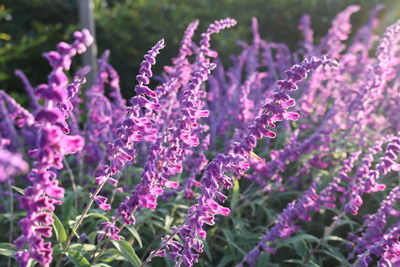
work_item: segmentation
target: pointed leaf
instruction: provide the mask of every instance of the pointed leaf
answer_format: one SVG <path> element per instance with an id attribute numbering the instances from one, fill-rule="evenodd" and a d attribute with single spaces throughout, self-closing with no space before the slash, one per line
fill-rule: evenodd
<path id="1" fill-rule="evenodd" d="M 142 242 L 139 234 L 135 228 L 131 226 L 128 226 L 126 227 L 137 241 L 138 243 L 140 248 L 142 248 Z"/>
<path id="2" fill-rule="evenodd" d="M 14 253 L 16 252 L 15 249 L 15 245 L 8 243 L 0 243 L 0 255 L 2 255 L 8 257 L 13 257 Z"/>
<path id="3" fill-rule="evenodd" d="M 133 266 L 138 267 L 141 265 L 141 262 L 139 258 L 132 247 L 127 241 L 123 240 L 118 240 L 120 241 L 115 240 L 111 240 L 111 241 L 116 248 Z"/>
<path id="4" fill-rule="evenodd" d="M 224 255 L 218 264 L 217 267 L 223 267 L 228 266 L 226 265 L 232 261 L 232 257 L 229 255 Z"/>
<path id="5" fill-rule="evenodd" d="M 75 264 L 75 266 L 82 267 L 89 267 L 91 266 L 89 261 L 80 253 L 77 251 L 73 249 L 69 249 L 66 254 L 69 260 Z"/>
<path id="6" fill-rule="evenodd" d="M 58 217 L 54 214 L 53 215 L 54 222 L 53 225 L 53 229 L 55 233 L 57 241 L 58 240 L 63 246 L 67 240 L 67 235 L 64 227 Z"/>
<path id="7" fill-rule="evenodd" d="M 20 188 L 15 186 L 11 186 L 12 190 L 13 189 L 20 194 L 23 195 L 25 194 L 23 189 Z"/>
<path id="8" fill-rule="evenodd" d="M 297 235 L 291 238 L 285 239 L 279 242 L 277 246 L 276 245 L 276 249 L 289 245 L 292 243 L 298 242 L 304 240 L 304 241 L 317 242 L 319 241 L 319 239 L 311 235 L 307 234 L 299 234 L 301 235 Z"/>

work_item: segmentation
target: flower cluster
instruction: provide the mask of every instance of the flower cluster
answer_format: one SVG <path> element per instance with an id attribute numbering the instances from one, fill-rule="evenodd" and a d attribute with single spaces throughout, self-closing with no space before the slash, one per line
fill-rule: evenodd
<path id="1" fill-rule="evenodd" d="M 398 257 L 400 253 L 399 248 L 400 227 L 399 223 L 397 223 L 389 228 L 383 236 L 382 236 L 376 241 L 371 246 L 367 251 L 362 254 L 358 256 L 355 266 L 360 267 L 366 267 L 370 266 L 369 264 L 372 260 L 372 254 L 376 255 L 379 259 L 379 267 L 391 266 L 395 266 L 399 264 L 399 257 Z"/>
<path id="2" fill-rule="evenodd" d="M 191 135 L 191 128 L 196 125 L 196 121 L 202 117 L 207 116 L 207 111 L 196 111 L 196 97 L 197 92 L 200 88 L 201 83 L 206 80 L 207 76 L 214 66 L 210 65 L 210 67 L 193 74 L 193 79 L 188 85 L 184 93 L 185 97 L 182 103 L 182 117 L 179 122 L 179 126 L 166 136 L 161 136 L 153 145 L 150 151 L 150 156 L 144 168 L 141 184 L 137 186 L 132 195 L 121 204 L 118 210 L 118 215 L 122 217 L 125 223 L 130 224 L 135 224 L 135 219 L 132 214 L 140 207 L 151 209 L 155 209 L 157 205 L 157 197 L 163 194 L 164 187 L 171 188 L 177 188 L 180 183 L 169 181 L 165 177 L 171 177 L 176 174 L 182 172 L 182 168 L 179 156 L 184 153 L 180 143 L 183 142 L 191 147 L 199 145 L 199 141 L 197 137 Z M 164 148 L 160 145 L 166 141 L 170 142 L 169 148 Z"/>
<path id="3" fill-rule="evenodd" d="M 376 181 L 380 176 L 388 173 L 392 168 L 397 166 L 395 162 L 393 161 L 397 159 L 397 153 L 400 152 L 400 141 L 399 137 L 393 137 L 389 142 L 386 148 L 384 156 L 379 160 L 379 163 L 375 166 L 375 170 L 370 170 L 366 175 L 363 180 L 359 181 L 360 182 L 355 190 L 351 194 L 349 202 L 345 207 L 346 212 L 357 214 L 359 207 L 363 204 L 362 197 L 363 193 L 371 193 L 384 190 L 387 187 L 383 184 L 378 184 Z"/>
<path id="4" fill-rule="evenodd" d="M 395 207 L 396 203 L 400 202 L 400 187 L 396 186 L 390 193 L 386 199 L 382 202 L 380 207 L 378 211 L 374 214 L 368 216 L 364 222 L 365 229 L 360 237 L 355 238 L 356 245 L 354 249 L 354 253 L 361 254 L 368 250 L 375 242 L 379 242 L 383 234 L 383 231 L 387 223 L 387 219 L 391 214 L 396 216 L 398 212 Z"/>
<path id="5" fill-rule="evenodd" d="M 165 237 L 163 243 L 170 252 L 170 257 L 178 262 L 179 266 L 182 262 L 187 266 L 191 266 L 198 261 L 198 253 L 203 251 L 203 246 L 201 240 L 205 240 L 206 234 L 204 228 L 204 224 L 213 225 L 215 215 L 219 214 L 224 215 L 228 215 L 230 210 L 220 205 L 216 200 L 223 202 L 227 197 L 220 191 L 220 185 L 226 188 L 233 187 L 232 178 L 224 174 L 226 172 L 232 172 L 239 176 L 243 175 L 249 167 L 248 159 L 250 154 L 256 145 L 258 139 L 264 137 L 275 138 L 275 133 L 271 130 L 267 129 L 266 127 L 274 128 L 277 121 L 281 121 L 285 119 L 298 120 L 299 114 L 287 111 L 290 107 L 294 106 L 295 102 L 286 92 L 296 90 L 298 82 L 306 78 L 309 71 L 314 70 L 322 65 L 327 66 L 335 66 L 336 62 L 325 58 L 321 59 L 313 58 L 310 60 L 305 60 L 299 65 L 294 66 L 285 73 L 288 78 L 277 82 L 278 89 L 273 95 L 273 99 L 262 106 L 262 112 L 249 127 L 247 133 L 240 143 L 235 143 L 233 154 L 218 154 L 208 165 L 201 180 L 202 185 L 201 196 L 197 198 L 197 203 L 190 208 L 187 216 L 186 223 L 179 227 L 175 230 L 184 241 L 184 245 L 179 245 L 169 237 Z M 149 260 L 160 253 L 156 251 L 150 254 Z"/>
<path id="6" fill-rule="evenodd" d="M 44 55 L 48 60 L 53 69 L 48 78 L 48 84 L 39 85 L 34 93 L 45 102 L 44 107 L 40 107 L 35 117 L 35 122 L 38 128 L 36 148 L 28 153 L 35 159 L 34 164 L 27 178 L 32 185 L 25 189 L 25 193 L 20 200 L 20 207 L 26 211 L 26 216 L 19 223 L 23 234 L 15 242 L 17 250 L 16 257 L 22 266 L 26 266 L 31 259 L 35 260 L 43 266 L 50 266 L 52 259 L 52 248 L 50 242 L 45 242 L 44 238 L 50 238 L 52 234 L 52 225 L 54 221 L 52 217 L 56 205 L 60 205 L 65 191 L 60 185 L 55 172 L 50 168 L 59 169 L 63 167 L 63 159 L 65 155 L 74 153 L 82 149 L 85 143 L 81 136 L 70 136 L 65 134 L 70 130 L 65 120 L 68 114 L 70 99 L 73 95 L 69 95 L 67 88 L 68 80 L 63 71 L 70 69 L 71 57 L 78 53 L 83 53 L 88 45 L 92 43 L 93 39 L 87 30 L 74 33 L 75 42 L 71 44 L 61 42 L 57 47 L 57 51 L 48 52 Z"/>
<path id="7" fill-rule="evenodd" d="M 146 54 L 141 64 L 140 74 L 135 77 L 139 84 L 135 86 L 136 95 L 130 101 L 132 106 L 127 107 L 127 113 L 126 117 L 119 125 L 114 134 L 113 141 L 108 144 L 108 149 L 107 153 L 110 161 L 109 165 L 105 165 L 103 169 L 98 174 L 96 178 L 96 183 L 102 185 L 108 182 L 116 187 L 118 181 L 110 177 L 121 171 L 126 162 L 135 160 L 136 155 L 135 144 L 140 141 L 149 141 L 154 140 L 157 129 L 155 129 L 153 121 L 149 117 L 143 116 L 142 109 L 153 110 L 157 110 L 159 107 L 157 95 L 146 85 L 150 83 L 149 79 L 152 75 L 151 66 L 156 63 L 155 57 L 164 46 L 164 40 L 162 39 Z"/>

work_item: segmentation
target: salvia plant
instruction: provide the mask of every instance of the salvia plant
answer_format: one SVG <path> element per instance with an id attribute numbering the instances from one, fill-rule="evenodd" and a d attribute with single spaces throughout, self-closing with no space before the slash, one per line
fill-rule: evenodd
<path id="1" fill-rule="evenodd" d="M 109 62 L 110 51 L 105 51 L 98 60 L 96 79 L 88 86 L 85 77 L 91 70 L 86 66 L 74 73 L 69 72 L 73 56 L 84 53 L 94 40 L 88 30 L 76 31 L 70 43 L 62 42 L 52 51 L 43 54 L 52 69 L 45 84 L 32 85 L 22 71 L 16 70 L 29 100 L 24 107 L 4 91 L 0 90 L 0 200 L 0 260 L 1 266 L 211 266 L 400 266 L 400 186 L 399 182 L 400 126 L 399 104 L 400 100 L 400 21 L 392 25 L 379 37 L 376 30 L 379 25 L 378 15 L 383 6 L 377 5 L 366 24 L 353 33 L 350 17 L 361 8 L 352 5 L 336 16 L 326 36 L 317 43 L 314 39 L 310 16 L 303 15 L 298 28 L 304 37 L 297 50 L 291 51 L 287 45 L 263 40 L 255 17 L 252 21 L 253 38 L 250 43 L 238 41 L 242 52 L 231 56 L 231 64 L 223 64 L 212 45 L 213 36 L 235 26 L 237 22 L 231 18 L 214 21 L 198 38 L 194 38 L 200 21 L 191 22 L 184 33 L 177 56 L 158 74 L 152 73 L 157 57 L 166 44 L 162 38 L 145 54 L 138 73 L 132 81 L 134 96 L 128 100 L 122 98 L 118 73 Z"/>

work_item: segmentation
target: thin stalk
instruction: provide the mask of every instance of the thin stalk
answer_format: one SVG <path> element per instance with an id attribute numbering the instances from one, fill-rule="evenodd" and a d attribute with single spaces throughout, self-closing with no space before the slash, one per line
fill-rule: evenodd
<path id="1" fill-rule="evenodd" d="M 187 220 L 187 218 L 181 225 L 181 227 L 177 228 L 166 240 L 165 242 L 161 242 L 159 246 L 152 252 L 154 252 L 153 255 L 156 255 L 165 245 L 163 244 L 166 244 L 173 239 L 176 234 L 180 231 L 182 227 L 186 224 Z M 142 267 L 143 267 L 152 260 L 153 257 L 150 257 L 150 256 L 139 266 Z"/>
<path id="2" fill-rule="evenodd" d="M 83 176 L 84 178 L 83 171 L 83 158 L 79 158 L 78 161 L 78 179 L 79 179 L 78 183 L 81 185 L 85 184 L 82 182 L 84 182 L 83 179 L 84 179 Z"/>
<path id="3" fill-rule="evenodd" d="M 75 178 L 71 168 L 70 167 L 65 157 L 63 160 L 63 162 L 66 167 L 67 172 L 68 172 L 74 194 L 75 207 L 77 211 L 78 209 L 78 198 L 76 192 L 77 194 L 77 186 L 76 188 Z"/>
<path id="4" fill-rule="evenodd" d="M 67 250 L 74 236 L 74 234 L 77 230 L 81 224 L 84 219 L 86 215 L 89 211 L 94 201 L 94 199 L 98 194 L 107 181 L 108 180 L 108 176 L 104 183 L 99 184 L 96 190 L 90 199 L 78 221 L 74 226 L 68 238 L 64 248 L 58 259 L 56 266 L 56 267 L 60 267 L 61 262 L 63 257 L 63 255 Z"/>
<path id="5" fill-rule="evenodd" d="M 98 245 L 96 247 L 95 251 L 92 253 L 91 258 L 91 264 L 94 264 L 101 256 L 103 254 L 110 243 L 107 239 L 103 244 L 102 242 L 105 238 L 106 236 L 104 235 L 99 241 Z M 125 222 L 120 228 L 120 232 L 126 225 Z M 101 250 L 97 256 L 95 255 L 98 250 L 101 247 L 101 249 Z M 116 218 L 114 218 L 114 223 L 116 222 Z M 102 248 L 101 245 L 102 245 L 103 245 Z"/>
<path id="6" fill-rule="evenodd" d="M 147 247 L 140 260 L 143 261 L 145 256 L 149 251 L 151 247 L 154 243 L 160 236 L 160 234 L 161 230 L 159 230 L 156 235 L 155 235 L 153 239 Z"/>
<path id="7" fill-rule="evenodd" d="M 104 243 L 104 244 L 101 249 L 101 250 L 97 256 L 95 256 L 95 254 L 92 255 L 93 259 L 92 257 L 91 264 L 92 264 L 96 263 L 101 256 L 105 251 L 110 243 L 107 239 Z"/>
<path id="8" fill-rule="evenodd" d="M 329 236 L 330 236 L 333 231 L 334 231 L 335 227 L 337 224 L 341 219 L 345 213 L 343 210 L 337 217 L 337 219 L 335 219 L 327 229 L 324 234 L 322 238 L 320 238 L 319 242 L 312 248 L 310 252 L 306 257 L 303 262 L 305 264 L 307 264 L 315 253 L 321 246 L 323 241 Z"/>
<path id="9" fill-rule="evenodd" d="M 13 239 L 14 221 L 14 209 L 13 205 L 14 201 L 14 196 L 13 194 L 10 180 L 8 179 L 9 190 L 10 198 L 10 212 L 11 216 L 10 217 L 9 234 L 9 243 L 12 243 Z M 7 266 L 10 267 L 11 267 L 11 259 L 9 256 Z"/>
<path id="10" fill-rule="evenodd" d="M 112 194 L 109 202 L 110 204 L 111 207 L 113 203 L 114 202 L 117 191 L 117 187 L 116 187 L 112 190 Z M 115 179 L 119 182 L 120 181 L 121 175 L 121 174 Z"/>
<path id="11" fill-rule="evenodd" d="M 95 256 L 97 252 L 101 246 L 103 240 L 100 240 L 96 246 L 96 247 L 92 254 L 90 258 L 90 263 L 93 264 L 95 259 Z"/>
<path id="12" fill-rule="evenodd" d="M 96 247 L 90 258 L 90 263 L 92 264 L 97 261 L 99 257 L 103 254 L 106 246 L 103 246 L 102 250 L 101 251 L 98 256 L 95 256 L 97 252 L 100 248 L 102 244 L 103 239 L 104 241 L 105 236 L 102 238 L 101 238 L 96 246 Z M 117 189 L 118 188 L 114 188 L 112 192 L 112 195 L 110 199 L 110 206 L 112 206 L 113 201 L 114 201 Z M 124 223 L 120 229 L 122 230 L 125 226 L 125 224 Z M 116 218 L 115 217 L 113 221 L 114 223 L 116 222 Z M 119 181 L 121 175 L 120 175 L 117 180 Z M 106 215 L 107 217 L 107 214 Z"/>

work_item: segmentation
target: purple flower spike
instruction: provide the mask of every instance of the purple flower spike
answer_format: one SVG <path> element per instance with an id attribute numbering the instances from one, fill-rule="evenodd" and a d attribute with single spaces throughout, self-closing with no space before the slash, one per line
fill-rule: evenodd
<path id="1" fill-rule="evenodd" d="M 352 256 L 363 253 L 367 251 L 371 248 L 375 246 L 375 243 L 380 241 L 387 223 L 387 219 L 390 215 L 394 214 L 394 216 L 397 212 L 395 205 L 400 202 L 400 187 L 396 186 L 390 193 L 387 197 L 382 203 L 378 211 L 374 214 L 367 216 L 366 220 L 365 220 L 363 225 L 365 229 L 360 237 L 358 237 L 354 240 L 356 245 L 353 250 Z"/>
<path id="2" fill-rule="evenodd" d="M 103 165 L 106 158 L 106 147 L 108 143 L 112 141 L 112 137 L 111 131 L 114 130 L 113 126 L 119 124 L 125 115 L 125 109 L 121 106 L 113 109 L 113 103 L 106 96 L 106 85 L 111 85 L 109 69 L 112 68 L 107 62 L 110 53 L 107 49 L 98 61 L 99 68 L 95 82 L 86 93 L 88 101 L 87 102 L 88 117 L 85 124 L 87 144 L 85 148 L 85 159 L 89 163 L 95 163 L 99 166 Z M 122 101 L 118 103 L 124 106 L 124 102 Z M 119 115 L 113 116 L 113 111 Z M 112 85 L 118 87 L 119 83 Z M 96 172 L 94 169 L 92 173 Z"/>
<path id="3" fill-rule="evenodd" d="M 81 150 L 84 145 L 84 139 L 80 136 L 70 136 L 65 133 L 70 131 L 65 120 L 72 106 L 65 103 L 77 93 L 75 89 L 67 91 L 68 80 L 63 71 L 69 69 L 71 62 L 71 57 L 86 50 L 86 45 L 90 44 L 93 40 L 87 30 L 73 34 L 77 38 L 72 44 L 60 43 L 57 47 L 57 51 L 52 51 L 44 55 L 48 60 L 53 69 L 48 78 L 48 84 L 39 85 L 36 90 L 36 95 L 43 99 L 45 106 L 39 108 L 35 118 L 36 122 L 35 126 L 38 128 L 36 144 L 37 148 L 29 151 L 29 155 L 35 159 L 32 169 L 27 178 L 31 185 L 25 189 L 25 193 L 20 200 L 20 207 L 26 211 L 26 216 L 19 223 L 23 234 L 14 241 L 17 252 L 15 256 L 21 266 L 26 266 L 31 259 L 35 260 L 42 266 L 49 266 L 52 261 L 52 248 L 50 243 L 43 240 L 52 236 L 52 226 L 53 221 L 51 213 L 46 212 L 55 210 L 55 205 L 60 205 L 64 195 L 64 189 L 59 186 L 52 168 L 59 169 L 63 168 L 62 162 L 65 155 L 74 153 Z"/>
<path id="4" fill-rule="evenodd" d="M 62 120 L 57 123 L 67 134 L 70 131 L 65 119 L 69 117 L 68 111 L 72 109 L 72 105 L 70 100 L 76 93 L 77 88 L 86 81 L 80 78 L 70 90 L 66 90 L 68 83 L 68 79 L 64 72 L 65 71 L 69 70 L 72 60 L 72 56 L 85 52 L 87 46 L 91 44 L 93 40 L 88 30 L 84 29 L 85 30 L 74 32 L 75 41 L 71 44 L 61 42 L 57 47 L 57 51 L 52 51 L 42 54 L 49 62 L 53 69 L 48 78 L 48 84 L 42 84 L 37 87 L 35 93 L 39 97 L 48 101 L 54 101 L 54 103 L 60 106 L 64 115 Z"/>
<path id="5" fill-rule="evenodd" d="M 192 47 L 192 38 L 199 24 L 199 20 L 197 20 L 193 22 L 189 24 L 189 25 L 185 31 L 184 36 L 181 42 L 180 48 L 179 49 L 179 53 L 178 57 L 175 58 L 171 61 L 175 64 L 183 60 L 188 56 L 192 55 L 193 54 Z"/>
<path id="6" fill-rule="evenodd" d="M 153 75 L 151 70 L 151 66 L 155 64 L 156 62 L 155 58 L 156 56 L 163 47 L 164 49 L 164 38 L 157 42 L 157 43 L 144 57 L 144 59 L 140 65 L 141 66 L 139 70 L 139 75 L 136 76 L 136 80 L 137 80 L 139 84 L 135 86 L 135 90 L 138 96 L 139 95 L 145 95 L 151 98 L 155 98 L 157 96 L 156 95 L 151 89 L 146 86 L 149 82 L 149 78 Z"/>
<path id="7" fill-rule="evenodd" d="M 178 122 L 178 126 L 163 134 L 154 142 L 149 153 L 150 155 L 148 160 L 141 175 L 141 182 L 132 193 L 130 197 L 126 198 L 117 211 L 117 215 L 122 218 L 125 223 L 133 225 L 136 221 L 133 214 L 140 208 L 155 209 L 157 205 L 157 198 L 164 193 L 164 188 L 177 188 L 180 183 L 169 181 L 166 179 L 182 172 L 183 157 L 187 152 L 188 148 L 199 145 L 198 137 L 193 134 L 193 128 L 196 127 L 196 121 L 207 114 L 199 113 L 197 102 L 198 94 L 202 83 L 207 79 L 208 75 L 216 65 L 212 64 L 193 74 L 193 77 L 185 89 L 183 94 L 182 105 Z M 162 143 L 169 143 L 170 147 L 164 147 Z"/>
<path id="8" fill-rule="evenodd" d="M 347 40 L 349 35 L 351 31 L 352 26 L 350 22 L 350 18 L 352 14 L 360 10 L 361 7 L 357 5 L 351 5 L 345 9 L 345 10 L 338 14 L 332 22 L 332 27 L 330 28 L 328 33 L 316 49 L 317 52 L 316 55 L 324 53 L 327 53 L 329 57 L 337 59 L 340 55 L 340 53 L 344 50 L 346 46 L 341 41 Z"/>
<path id="9" fill-rule="evenodd" d="M 329 184 L 319 195 L 319 199 L 320 205 L 326 207 L 335 208 L 336 195 L 340 192 L 344 192 L 346 189 L 345 187 L 341 186 L 341 182 L 348 182 L 350 179 L 348 175 L 353 169 L 354 165 L 361 153 L 361 151 L 357 151 L 351 154 L 348 158 L 343 161 L 342 166 L 337 175 L 336 174 Z"/>
<path id="10" fill-rule="evenodd" d="M 301 43 L 302 46 L 306 55 L 310 55 L 312 52 L 314 48 L 314 33 L 311 27 L 311 16 L 307 14 L 305 14 L 301 17 L 300 22 L 300 24 L 298 28 L 302 32 L 304 40 Z"/>
<path id="11" fill-rule="evenodd" d="M 397 166 L 393 160 L 396 160 L 400 151 L 400 137 L 398 136 L 390 139 L 388 144 L 386 148 L 384 156 L 380 158 L 379 163 L 376 165 L 374 170 L 370 170 L 365 173 L 367 177 L 361 177 L 365 179 L 359 179 L 353 191 L 352 191 L 347 204 L 345 206 L 345 211 L 354 215 L 357 215 L 359 208 L 363 205 L 362 195 L 366 193 L 371 193 L 384 190 L 386 186 L 383 184 L 378 184 L 376 180 L 382 175 L 385 175 L 395 167 Z M 372 162 L 372 159 L 369 160 Z"/>
<path id="12" fill-rule="evenodd" d="M 155 57 L 158 52 L 163 46 L 162 40 L 145 55 L 145 59 L 141 64 L 140 73 L 136 78 L 139 83 L 135 88 L 137 95 L 130 100 L 134 106 L 130 111 L 131 120 L 125 121 L 127 127 L 134 127 L 138 125 L 141 108 L 146 108 L 142 121 L 153 134 L 144 138 L 145 134 L 137 135 L 138 140 L 154 141 L 149 153 L 149 158 L 144 168 L 144 171 L 141 176 L 141 182 L 132 193 L 130 197 L 127 197 L 118 209 L 116 218 L 121 217 L 126 224 L 135 224 L 134 214 L 139 208 L 155 209 L 157 205 L 157 198 L 164 193 L 164 188 L 171 188 L 175 189 L 179 187 L 179 183 L 168 179 L 183 171 L 182 165 L 186 155 L 189 154 L 191 147 L 199 146 L 199 139 L 195 130 L 199 127 L 198 120 L 209 115 L 209 111 L 202 109 L 203 105 L 201 98 L 205 95 L 200 91 L 202 83 L 207 80 L 210 73 L 217 65 L 203 62 L 199 62 L 194 69 L 191 78 L 181 76 L 183 71 L 179 68 L 186 65 L 184 58 L 175 65 L 176 68 L 172 78 L 170 79 L 156 91 L 152 91 L 147 85 L 152 74 L 150 67 L 155 63 Z M 176 126 L 167 129 L 163 132 L 159 132 L 149 119 L 153 117 L 151 111 L 159 112 L 160 105 L 157 98 L 166 93 L 167 86 L 176 86 L 183 86 L 182 92 L 179 100 L 181 105 L 177 107 L 176 120 Z M 197 23 L 189 26 L 188 35 L 193 33 Z M 226 26 L 220 25 L 215 29 L 211 30 L 209 34 L 215 33 Z M 226 214 L 227 210 L 222 207 L 216 207 L 222 214 Z M 143 133 L 148 130 L 144 128 Z M 170 144 L 166 147 L 164 143 Z"/>
<path id="13" fill-rule="evenodd" d="M 287 207 L 282 211 L 277 218 L 274 226 L 268 231 L 264 234 L 261 241 L 257 244 L 255 248 L 250 251 L 244 258 L 240 264 L 247 263 L 251 266 L 255 266 L 260 255 L 263 251 L 266 253 L 273 253 L 276 251 L 269 245 L 273 242 L 280 238 L 290 238 L 293 233 L 297 231 L 301 227 L 294 225 L 298 219 L 309 221 L 308 213 L 314 210 L 318 205 L 317 201 L 319 196 L 316 193 L 317 184 L 313 183 L 308 190 L 304 192 L 301 198 L 296 201 L 289 203 Z"/>
<path id="14" fill-rule="evenodd" d="M 369 264 L 372 260 L 372 254 L 379 258 L 378 266 L 383 267 L 398 266 L 400 263 L 399 257 L 400 253 L 400 244 L 399 240 L 400 236 L 400 224 L 397 222 L 391 227 L 379 238 L 372 243 L 368 250 L 363 253 L 358 255 L 358 259 L 354 264 L 354 266 L 361 267 L 366 267 L 370 266 Z"/>
<path id="15" fill-rule="evenodd" d="M 179 264 L 183 262 L 187 266 L 191 266 L 198 261 L 198 253 L 202 251 L 202 240 L 206 238 L 205 224 L 213 224 L 215 215 L 219 214 L 224 215 L 228 215 L 231 211 L 214 200 L 226 198 L 222 193 L 220 187 L 229 188 L 233 186 L 232 177 L 225 175 L 225 172 L 233 172 L 236 176 L 240 177 L 250 168 L 249 159 L 252 151 L 257 144 L 257 140 L 265 136 L 271 138 L 275 137 L 275 133 L 265 127 L 275 128 L 275 122 L 283 120 L 288 108 L 284 103 L 291 99 L 285 92 L 285 88 L 278 85 L 278 89 L 273 96 L 273 99 L 264 104 L 258 116 L 251 125 L 247 133 L 243 138 L 240 143 L 235 144 L 233 153 L 227 154 L 219 154 L 208 164 L 200 181 L 202 184 L 201 195 L 196 199 L 197 203 L 189 208 L 185 223 L 175 229 L 173 234 L 178 234 L 183 242 L 183 248 L 179 251 L 173 250 L 171 256 L 177 260 Z M 287 77 L 284 81 L 296 83 L 305 78 L 309 71 L 314 70 L 320 66 L 336 66 L 337 62 L 325 58 L 321 59 L 313 58 L 310 60 L 306 60 L 288 70 Z M 166 247 L 171 246 L 172 239 L 168 238 L 163 243 Z M 317 199 L 310 193 L 309 199 L 313 199 L 312 204 Z M 282 101 L 280 97 L 283 93 L 288 100 Z M 151 260 L 150 256 L 147 260 L 147 263 Z M 284 236 L 284 230 L 280 235 Z M 315 193 L 315 184 L 314 191 L 310 190 Z"/>
<path id="16" fill-rule="evenodd" d="M 210 49 L 211 34 L 219 33 L 219 32 L 224 29 L 233 27 L 237 24 L 236 20 L 233 19 L 228 17 L 228 18 L 223 19 L 221 20 L 217 20 L 209 26 L 206 32 L 201 35 L 202 38 L 200 42 L 200 51 L 199 55 L 198 62 L 202 62 L 206 60 L 204 63 L 209 63 L 205 58 L 206 56 L 214 58 L 218 56 L 217 52 Z"/>
<path id="17" fill-rule="evenodd" d="M 29 169 L 28 165 L 23 158 L 19 153 L 13 153 L 5 149 L 4 150 L 4 145 L 10 142 L 8 141 L 10 140 L 0 139 L 0 183 L 12 178 L 13 177 L 17 175 L 26 173 Z"/>
<path id="18" fill-rule="evenodd" d="M 162 39 L 146 53 L 141 64 L 139 74 L 136 78 L 139 83 L 135 88 L 137 95 L 132 98 L 130 102 L 132 106 L 126 108 L 127 114 L 124 120 L 118 126 L 115 131 L 113 141 L 108 143 L 108 148 L 107 155 L 110 161 L 109 165 L 104 165 L 102 169 L 97 172 L 96 179 L 96 183 L 102 185 L 108 182 L 114 186 L 117 186 L 118 180 L 111 178 L 121 171 L 128 161 L 134 161 L 137 153 L 135 146 L 139 141 L 154 141 L 158 130 L 154 124 L 151 114 L 142 111 L 143 108 L 150 112 L 159 108 L 157 95 L 147 85 L 152 75 L 151 67 L 156 63 L 155 57 L 164 46 L 164 40 Z M 102 72 L 99 73 L 97 86 L 92 89 L 92 94 L 97 98 L 101 97 L 105 98 L 103 94 Z M 100 196 L 94 196 L 97 204 L 103 209 L 107 209 L 111 208 L 104 197 Z M 102 228 L 107 227 L 106 232 L 106 236 L 111 237 L 116 236 L 114 232 L 110 231 L 111 227 L 118 228 L 114 225 L 117 218 L 112 222 Z M 141 200 L 145 207 L 155 207 L 153 198 L 142 197 Z M 107 70 L 106 60 L 108 56 L 108 52 L 106 52 L 100 62 L 100 66 L 104 67 L 103 70 Z M 93 113 L 94 119 L 100 120 L 105 117 Z M 131 213 L 126 215 L 126 220 L 132 223 Z M 111 112 L 108 114 L 109 120 L 112 112 L 110 106 L 106 108 Z M 104 131 L 100 128 L 98 133 L 94 132 L 94 136 Z M 125 214 L 121 211 L 119 215 L 125 218 Z M 110 125 L 110 121 L 105 121 L 106 125 Z M 120 211 L 125 207 L 121 204 Z M 99 153 L 94 150 L 90 153 Z M 127 207 L 130 210 L 135 208 Z M 95 144 L 92 148 L 96 149 Z M 97 141 L 99 137 L 95 137 Z M 97 125 L 93 124 L 94 128 Z"/>
<path id="19" fill-rule="evenodd" d="M 15 121 L 18 127 L 27 126 L 32 126 L 34 122 L 34 118 L 32 114 L 17 103 L 15 100 L 2 90 L 0 90 L 0 96 L 1 100 L 5 103 L 7 103 L 7 109 L 9 118 Z"/>
<path id="20" fill-rule="evenodd" d="M 21 80 L 24 86 L 24 88 L 27 93 L 29 97 L 30 105 L 32 108 L 34 112 L 38 109 L 39 109 L 40 105 L 39 105 L 37 96 L 34 93 L 34 89 L 30 83 L 28 79 L 25 75 L 21 70 L 16 70 L 15 73 L 15 75 L 19 77 Z"/>

